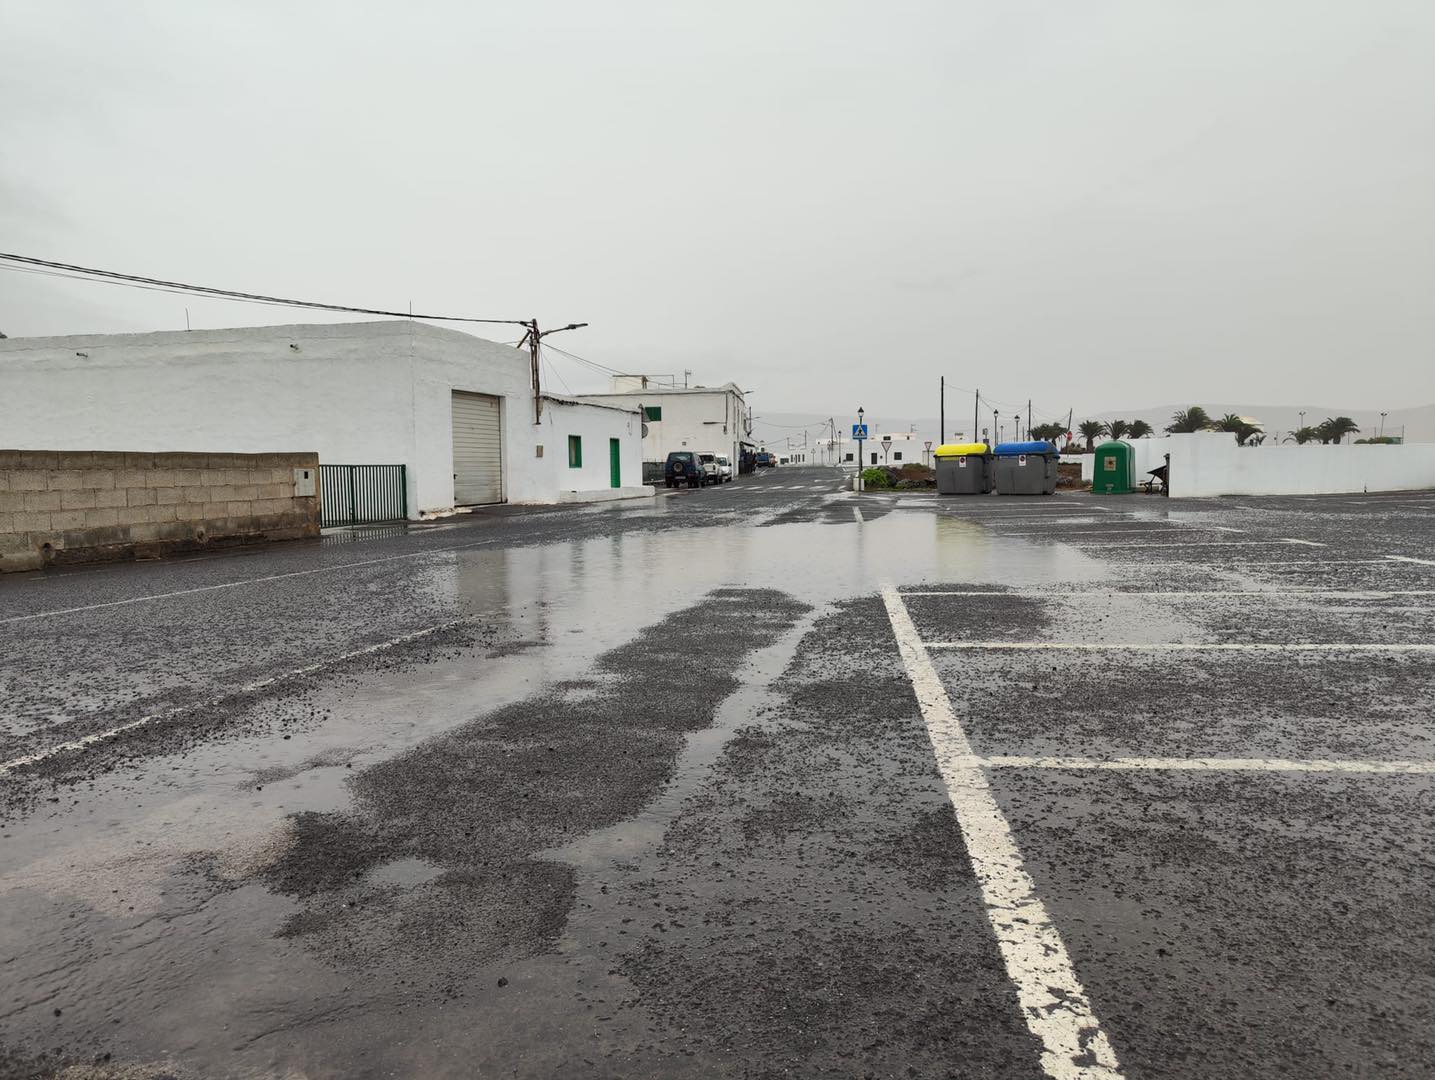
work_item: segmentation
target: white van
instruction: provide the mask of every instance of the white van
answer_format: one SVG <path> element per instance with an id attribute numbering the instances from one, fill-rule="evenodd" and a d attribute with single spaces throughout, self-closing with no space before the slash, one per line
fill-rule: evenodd
<path id="1" fill-rule="evenodd" d="M 719 482 L 731 482 L 734 476 L 734 472 L 732 464 L 729 458 L 725 455 L 718 453 L 715 457 L 719 472 Z"/>

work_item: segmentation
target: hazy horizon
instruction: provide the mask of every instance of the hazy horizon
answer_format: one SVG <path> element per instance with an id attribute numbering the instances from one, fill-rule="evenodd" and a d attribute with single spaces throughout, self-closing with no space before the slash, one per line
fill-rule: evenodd
<path id="1" fill-rule="evenodd" d="M 833 1 L 695 9 L 650 2 L 598 7 L 559 0 L 496 8 L 436 3 L 392 14 L 376 4 L 217 7 L 163 0 L 143 7 L 11 5 L 0 45 L 0 88 L 13 107 L 0 114 L 0 249 L 101 268 L 357 306 L 592 324 L 552 342 L 607 367 L 751 387 L 760 411 L 934 412 L 939 377 L 1047 415 L 1109 407 L 1110 400 L 1336 401 L 1366 412 L 1435 397 L 1435 5 L 1387 0 L 1365 5 L 1285 0 L 1251 6 L 920 2 L 894 9 Z M 12 336 L 163 329 L 194 328 L 344 318 L 187 298 L 0 271 L 0 330 Z M 544 375 L 558 392 L 601 389 L 606 377 L 555 352 Z M 503 328 L 472 327 L 479 335 L 508 341 Z"/>

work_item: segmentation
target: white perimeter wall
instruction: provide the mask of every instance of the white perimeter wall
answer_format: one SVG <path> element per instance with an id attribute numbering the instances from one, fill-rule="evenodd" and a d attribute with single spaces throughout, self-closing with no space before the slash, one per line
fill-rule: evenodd
<path id="1" fill-rule="evenodd" d="M 407 464 L 410 514 L 451 508 L 453 502 L 450 394 L 455 388 L 501 398 L 505 497 L 513 502 L 553 502 L 559 498 L 551 459 L 537 459 L 535 445 L 552 439 L 546 427 L 534 427 L 528 354 L 447 328 L 400 320 L 326 325 L 300 325 L 126 335 L 96 335 L 0 340 L 0 448 L 26 449 L 237 452 L 315 451 L 323 464 Z M 605 412 L 615 435 L 628 434 L 621 413 Z M 601 487 L 608 488 L 605 457 Z"/>
<path id="2" fill-rule="evenodd" d="M 1203 432 L 1132 441 L 1134 481 L 1144 482 L 1149 471 L 1165 463 L 1165 454 L 1171 454 L 1172 496 L 1320 494 L 1435 489 L 1435 444 L 1377 445 L 1283 445 L 1239 447 L 1232 433 Z M 1082 455 L 1083 480 L 1091 481 L 1095 455 Z"/>
<path id="3" fill-rule="evenodd" d="M 1377 445 L 1282 445 L 1241 448 L 1230 434 L 1197 434 L 1150 441 L 1171 443 L 1173 496 L 1349 493 L 1435 489 L 1435 444 Z"/>

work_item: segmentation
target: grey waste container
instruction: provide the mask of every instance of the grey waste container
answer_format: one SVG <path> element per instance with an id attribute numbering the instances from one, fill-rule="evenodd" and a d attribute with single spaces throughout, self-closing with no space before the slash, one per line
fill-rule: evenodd
<path id="1" fill-rule="evenodd" d="M 991 459 L 986 443 L 966 443 L 962 444 L 945 444 L 935 449 L 937 489 L 939 495 L 964 495 L 987 494 L 992 490 L 992 474 Z"/>
<path id="2" fill-rule="evenodd" d="M 1056 492 L 1058 453 L 1052 444 L 1040 441 L 1000 443 L 993 450 L 994 487 L 998 495 L 1050 495 Z"/>

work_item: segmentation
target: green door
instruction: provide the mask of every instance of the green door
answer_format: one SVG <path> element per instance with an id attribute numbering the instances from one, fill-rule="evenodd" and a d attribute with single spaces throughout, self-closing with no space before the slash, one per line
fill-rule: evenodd
<path id="1" fill-rule="evenodd" d="M 620 441 L 616 438 L 610 438 L 610 487 L 615 488 L 621 488 L 620 448 Z"/>

